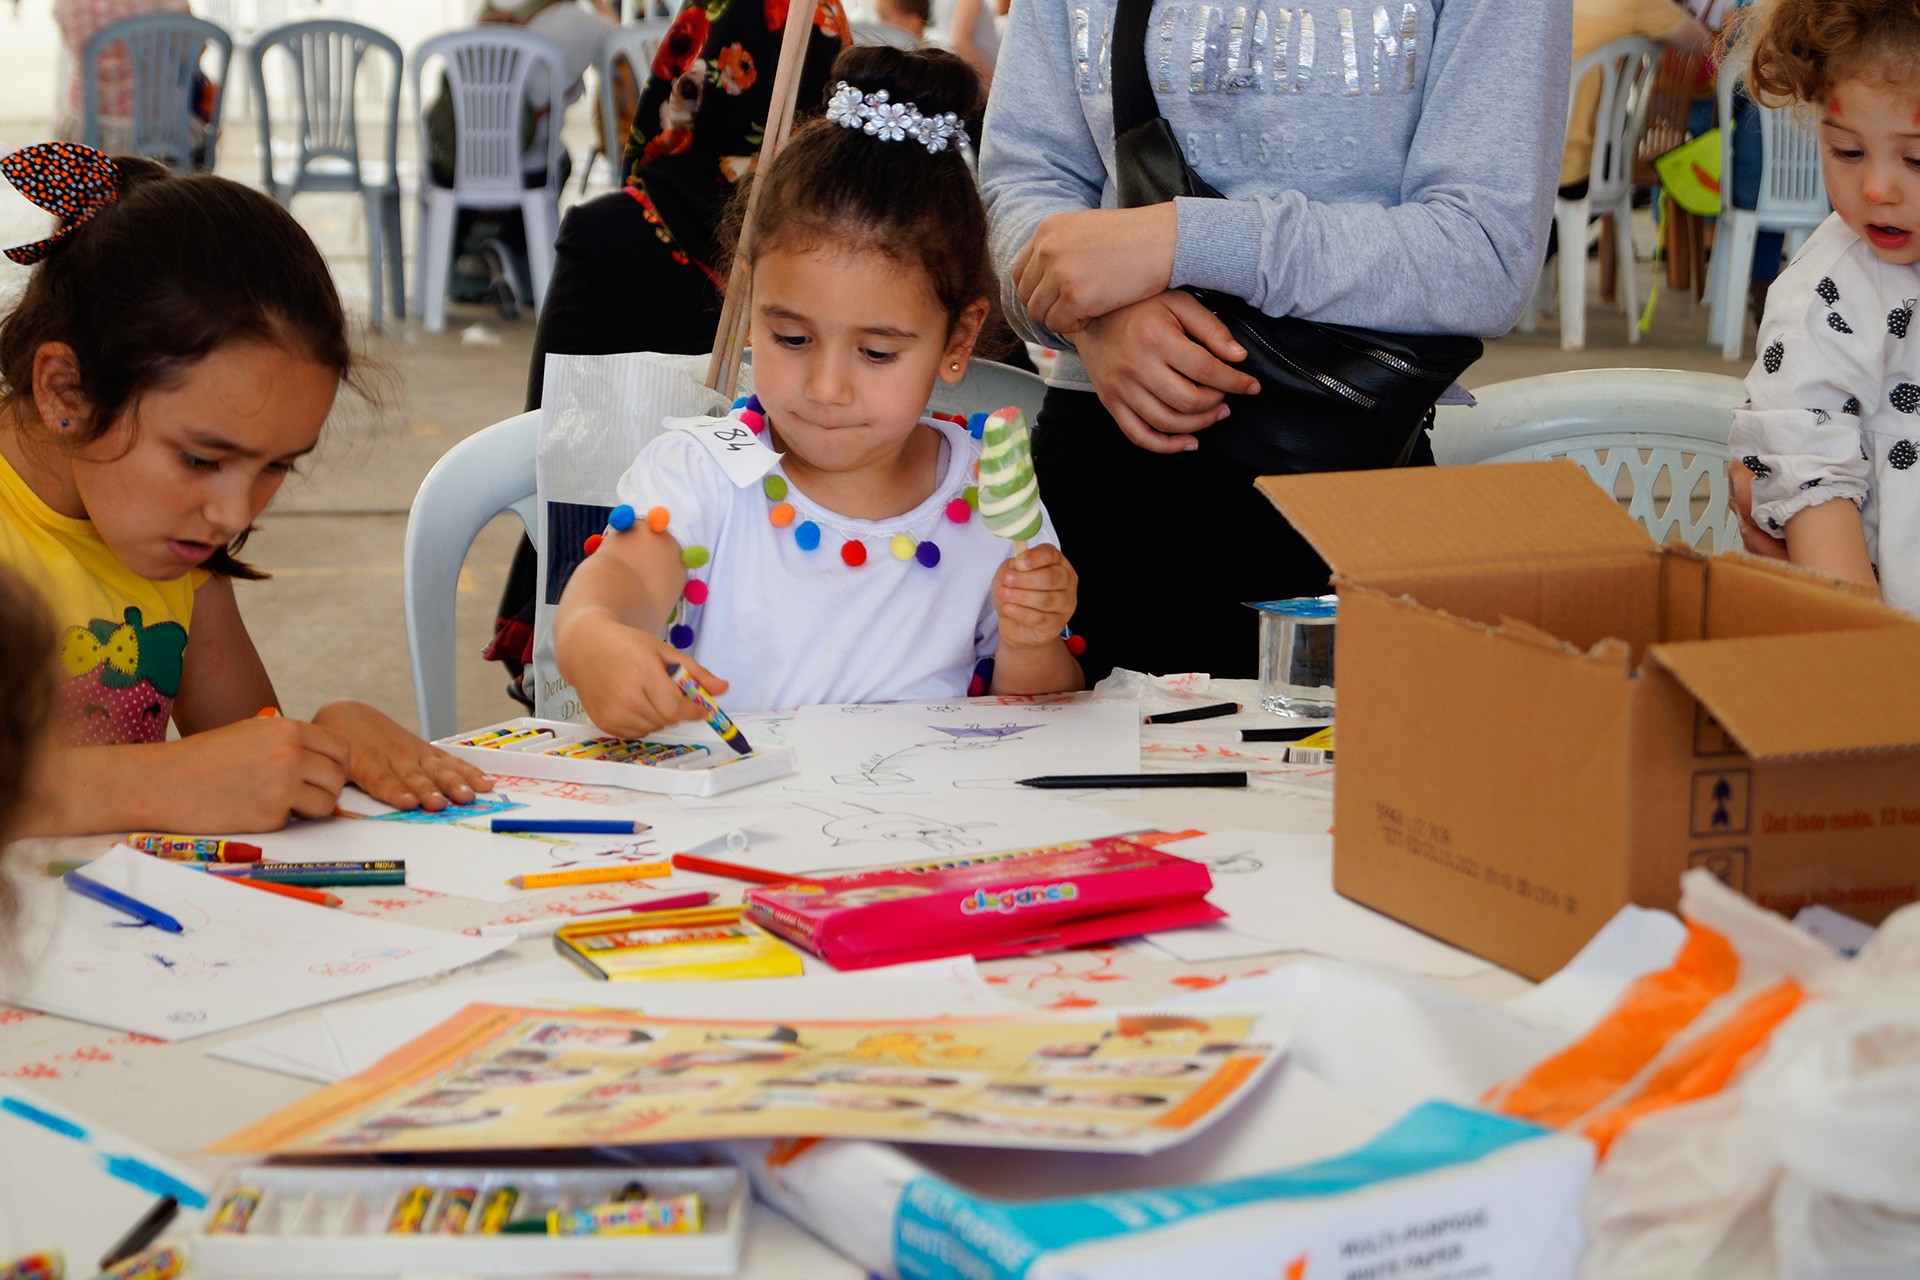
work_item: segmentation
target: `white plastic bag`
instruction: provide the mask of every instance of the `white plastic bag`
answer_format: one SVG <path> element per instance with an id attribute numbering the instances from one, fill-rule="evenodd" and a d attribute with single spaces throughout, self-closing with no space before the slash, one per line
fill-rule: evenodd
<path id="1" fill-rule="evenodd" d="M 566 580 L 584 557 L 584 538 L 602 531 L 619 480 L 643 448 L 660 433 L 664 418 L 722 414 L 732 401 L 704 385 L 709 357 L 647 353 L 612 355 L 548 355 L 546 362 L 542 420 L 536 460 L 538 569 L 533 657 L 535 714 L 547 719 L 584 721 L 574 689 L 559 675 L 552 642 L 552 622 Z"/>

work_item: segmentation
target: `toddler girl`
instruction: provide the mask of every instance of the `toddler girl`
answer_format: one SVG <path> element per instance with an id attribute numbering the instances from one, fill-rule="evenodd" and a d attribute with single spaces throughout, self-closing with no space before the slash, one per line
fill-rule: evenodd
<path id="1" fill-rule="evenodd" d="M 990 658 L 992 692 L 1039 693 L 1079 689 L 1083 678 L 1061 634 L 1075 604 L 1075 577 L 1046 522 L 1030 548 L 1010 560 L 974 506 L 979 445 L 965 429 L 921 416 L 936 380 L 960 381 L 993 290 L 984 219 L 957 119 L 977 106 L 979 78 L 954 54 L 861 46 L 840 55 L 826 117 L 800 129 L 770 169 L 743 244 L 751 269 L 750 320 L 757 402 L 735 419 L 680 422 L 647 447 L 618 485 L 618 499 L 644 518 L 607 538 L 569 580 L 556 620 L 556 656 L 596 725 L 629 737 L 702 714 L 681 696 L 666 667 L 677 661 L 738 710 L 964 696 L 980 662 Z"/>
<path id="2" fill-rule="evenodd" d="M 1880 590 L 1887 602 L 1910 613 L 1920 613 L 1920 395 L 1920 333 L 1912 330 L 1920 297 L 1920 11 L 1905 0 L 1768 0 L 1746 12 L 1740 35 L 1750 57 L 1746 78 L 1756 99 L 1768 106 L 1796 103 L 1817 116 L 1825 186 L 1834 210 L 1769 291 L 1758 340 L 1760 357 L 1745 381 L 1750 403 L 1735 413 L 1731 451 L 1753 474 L 1752 520 L 1784 545 L 1791 561 Z"/>
<path id="3" fill-rule="evenodd" d="M 153 828 L 186 832 L 254 831 L 329 813 L 347 780 L 402 809 L 467 801 L 487 780 L 363 703 L 332 702 L 307 722 L 261 714 L 278 702 L 235 603 L 232 579 L 264 577 L 236 558 L 255 520 L 300 458 L 312 450 L 352 361 L 341 307 L 321 255 L 291 216 L 270 198 L 219 177 L 173 177 L 153 162 L 47 142 L 0 159 L 0 174 L 62 221 L 51 237 L 6 251 L 9 259 L 36 267 L 17 306 L 0 327 L 0 560 L 40 591 L 58 631 L 60 680 L 48 787 L 55 807 L 35 828 L 73 833 Z M 169 719 L 182 738 L 166 742 Z"/>

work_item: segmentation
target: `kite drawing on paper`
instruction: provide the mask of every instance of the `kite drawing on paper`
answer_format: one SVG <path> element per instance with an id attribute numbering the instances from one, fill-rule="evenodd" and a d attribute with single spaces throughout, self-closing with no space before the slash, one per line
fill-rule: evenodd
<path id="1" fill-rule="evenodd" d="M 887 704 L 861 708 L 807 707 L 794 714 L 790 740 L 802 770 L 790 792 L 837 792 L 850 798 L 875 795 L 936 794 L 988 785 L 1013 783 L 1022 777 L 1061 772 L 1132 772 L 1139 768 L 1139 717 L 1134 704 L 1062 700 L 1008 705 L 990 699 L 926 704 Z"/>

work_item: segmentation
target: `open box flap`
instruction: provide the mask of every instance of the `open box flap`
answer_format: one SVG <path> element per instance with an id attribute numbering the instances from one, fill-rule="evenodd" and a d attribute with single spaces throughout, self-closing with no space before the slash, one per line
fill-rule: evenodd
<path id="1" fill-rule="evenodd" d="M 1255 484 L 1340 575 L 1362 581 L 1379 574 L 1446 567 L 1558 561 L 1595 555 L 1645 551 L 1653 545 L 1645 531 L 1575 463 L 1560 461 L 1416 468 L 1259 478 Z"/>
<path id="2" fill-rule="evenodd" d="M 1920 625 L 1894 625 L 1883 628 L 1660 644 L 1649 647 L 1648 654 L 1697 698 L 1745 752 L 1757 760 L 1782 760 L 1920 748 Z"/>

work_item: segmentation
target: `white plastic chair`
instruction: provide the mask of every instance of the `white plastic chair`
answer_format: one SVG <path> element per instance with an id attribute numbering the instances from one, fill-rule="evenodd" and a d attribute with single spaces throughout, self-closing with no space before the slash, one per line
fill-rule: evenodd
<path id="1" fill-rule="evenodd" d="M 1722 202 L 1709 270 L 1709 341 L 1719 343 L 1725 360 L 1741 359 L 1746 334 L 1746 300 L 1758 233 L 1762 230 L 1786 232 L 1789 258 L 1832 212 L 1821 175 L 1819 139 L 1812 128 L 1789 108 L 1758 108 L 1762 153 L 1761 180 L 1754 210 L 1741 210 L 1732 205 L 1733 100 L 1741 69 L 1723 64 L 1716 84 L 1721 122 Z"/>
<path id="2" fill-rule="evenodd" d="M 183 174 L 195 168 L 196 150 L 204 150 L 204 169 L 213 170 L 232 53 L 233 39 L 217 25 L 182 13 L 152 13 L 111 23 L 92 34 L 82 49 L 79 72 L 83 77 L 83 142 L 91 147 L 126 151 L 151 158 Z M 131 113 L 127 140 L 104 141 L 99 72 L 101 58 L 114 46 L 123 47 L 131 65 L 133 79 Z M 194 140 L 194 76 L 209 45 L 216 51 L 216 66 L 207 73 L 213 83 L 213 96 L 202 145 Z"/>
<path id="3" fill-rule="evenodd" d="M 1475 389 L 1476 406 L 1440 406 L 1432 435 L 1437 462 L 1443 465 L 1569 458 L 1584 468 L 1604 490 L 1618 495 L 1625 480 L 1629 513 L 1660 543 L 1677 537 L 1693 548 L 1714 551 L 1740 549 L 1739 522 L 1730 507 L 1726 468 L 1733 411 L 1747 399 L 1742 381 L 1726 375 L 1662 369 L 1599 369 L 1542 374 Z"/>
<path id="4" fill-rule="evenodd" d="M 969 415 L 977 411 L 989 412 L 1011 405 L 1021 408 L 1031 426 L 1038 416 L 1046 388 L 1045 381 L 1036 374 L 1023 369 L 977 358 L 969 362 L 966 374 L 959 383 L 950 385 L 942 381 L 937 381 L 928 407 L 937 412 Z"/>
<path id="5" fill-rule="evenodd" d="M 444 330 L 456 210 L 519 208 L 523 214 L 536 311 L 543 299 L 552 270 L 559 216 L 561 133 L 558 111 L 567 85 L 564 56 L 558 44 L 530 31 L 497 25 L 445 33 L 423 42 L 412 56 L 410 79 L 420 119 L 420 156 L 428 156 L 427 121 L 428 103 L 422 92 L 422 75 L 429 62 L 438 61 L 446 76 L 456 124 L 455 174 L 452 188 L 436 186 L 423 159 L 416 247 L 417 276 L 414 309 L 432 333 Z M 541 185 L 525 187 L 521 138 L 521 124 L 532 71 L 544 66 L 554 111 L 547 130 Z"/>
<path id="6" fill-rule="evenodd" d="M 626 136 L 619 129 L 619 116 L 616 103 L 617 63 L 625 60 L 635 80 L 637 93 L 644 91 L 654 56 L 670 25 L 668 19 L 641 21 L 609 29 L 603 37 L 596 59 L 596 76 L 598 87 L 600 132 L 595 151 L 582 168 L 580 189 L 584 192 L 596 158 L 603 155 L 607 158 L 614 186 L 620 185 L 622 178 L 619 169 Z"/>
<path id="7" fill-rule="evenodd" d="M 537 529 L 535 459 L 541 414 L 536 409 L 490 425 L 452 447 L 424 477 L 410 509 L 403 548 L 403 592 L 405 617 L 420 733 L 430 741 L 458 729 L 456 697 L 457 652 L 455 626 L 458 579 L 469 548 L 482 529 L 497 515 L 511 510 L 532 537 Z"/>
<path id="8" fill-rule="evenodd" d="M 405 317 L 404 270 L 399 187 L 396 164 L 397 127 L 403 54 L 395 40 L 372 28 L 346 21 L 318 20 L 284 24 L 258 36 L 252 50 L 250 71 L 259 117 L 264 187 L 285 206 L 301 191 L 360 193 L 366 210 L 372 325 L 380 329 L 382 317 L 383 254 L 392 290 L 394 316 Z M 293 93 L 298 105 L 298 152 L 290 179 L 283 181 L 276 175 L 272 147 L 272 124 L 265 75 L 268 54 L 281 48 L 291 69 Z M 362 73 L 373 79 L 383 75 L 384 116 L 377 123 L 384 142 L 380 159 L 362 162 L 359 135 L 359 91 Z M 382 72 L 371 55 L 384 55 L 388 65 Z"/>
<path id="9" fill-rule="evenodd" d="M 1562 350 L 1579 350 L 1585 347 L 1586 251 L 1590 221 L 1597 216 L 1612 215 L 1616 238 L 1617 292 L 1625 312 L 1628 342 L 1639 342 L 1639 309 L 1635 302 L 1636 266 L 1631 221 L 1634 155 L 1652 98 L 1662 47 L 1651 39 L 1635 36 L 1609 42 L 1573 64 L 1568 119 L 1571 124 L 1581 82 L 1596 72 L 1600 80 L 1588 192 L 1580 199 L 1555 198 L 1555 216 L 1558 244 L 1559 315 Z M 1533 332 L 1551 279 L 1543 268 L 1520 324 L 1522 331 Z"/>

